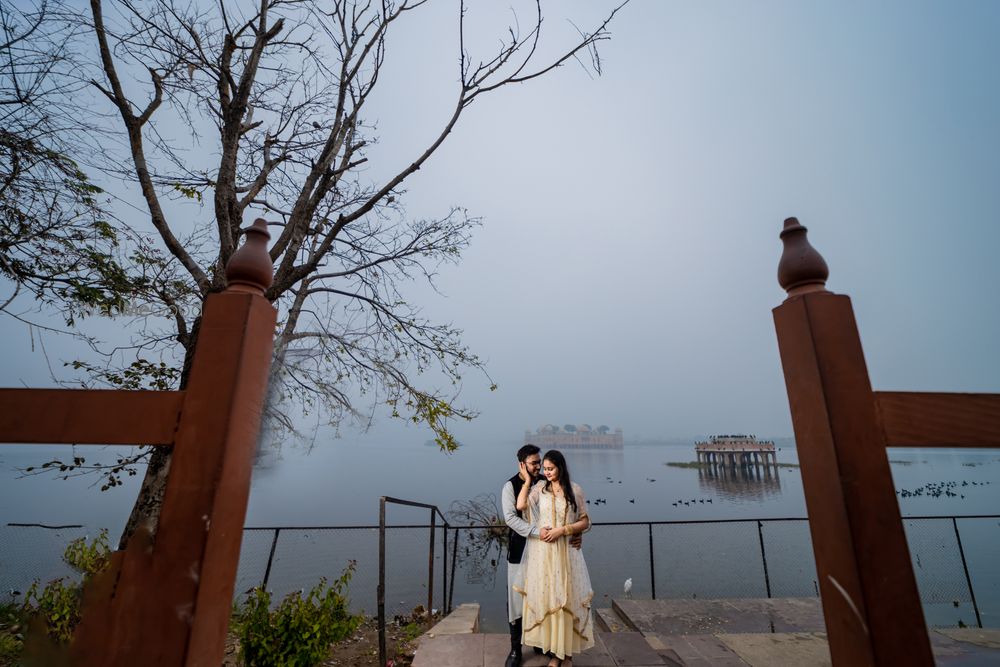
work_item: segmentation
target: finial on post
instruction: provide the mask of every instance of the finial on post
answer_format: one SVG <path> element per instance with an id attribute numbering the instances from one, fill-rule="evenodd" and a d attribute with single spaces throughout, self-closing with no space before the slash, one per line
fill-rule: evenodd
<path id="1" fill-rule="evenodd" d="M 784 220 L 784 227 L 780 235 L 784 245 L 784 249 L 778 267 L 778 282 L 786 291 L 790 297 L 805 293 L 826 291 L 825 284 L 830 272 L 824 259 L 811 245 L 806 237 L 807 228 L 799 224 L 798 218 L 791 217 Z"/>
<path id="2" fill-rule="evenodd" d="M 245 242 L 231 257 L 226 267 L 227 289 L 262 294 L 270 287 L 273 281 L 273 265 L 268 250 L 269 233 L 267 229 L 267 221 L 258 217 L 251 226 L 244 231 L 246 238 Z"/>

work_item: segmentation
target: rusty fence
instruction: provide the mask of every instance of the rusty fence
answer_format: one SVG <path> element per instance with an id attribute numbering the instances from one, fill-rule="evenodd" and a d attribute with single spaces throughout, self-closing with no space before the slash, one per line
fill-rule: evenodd
<path id="1" fill-rule="evenodd" d="M 235 591 L 238 599 L 255 586 L 267 587 L 277 600 L 291 592 L 312 587 L 320 577 L 336 578 L 351 560 L 357 564 L 349 587 L 352 611 L 379 615 L 381 624 L 412 620 L 415 606 L 446 613 L 454 602 L 481 602 L 484 627 L 500 632 L 506 611 L 505 530 L 496 526 L 454 526 L 434 506 L 387 498 L 385 503 L 405 505 L 435 517 L 431 523 L 390 524 L 384 520 L 378 525 L 350 526 L 262 526 L 245 528 Z M 815 596 L 819 593 L 807 519 L 799 517 L 788 518 L 596 523 L 584 537 L 584 550 L 598 607 L 609 606 L 611 598 L 625 597 L 623 582 L 630 578 L 632 598 L 731 598 Z M 952 516 L 912 516 L 903 519 L 921 598 L 931 626 L 1000 626 L 1000 574 L 994 564 L 1000 560 L 1000 515 L 960 515 Z M 36 579 L 43 582 L 73 573 L 59 559 L 70 540 L 97 533 L 82 526 L 53 526 L 13 523 L 0 527 L 0 601 L 16 598 Z"/>

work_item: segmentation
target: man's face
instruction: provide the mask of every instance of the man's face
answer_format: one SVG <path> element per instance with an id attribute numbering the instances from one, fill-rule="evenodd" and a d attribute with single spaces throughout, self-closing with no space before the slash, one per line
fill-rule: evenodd
<path id="1" fill-rule="evenodd" d="M 541 459 L 539 454 L 534 454 L 529 456 L 525 459 L 526 469 L 533 478 L 538 477 L 541 464 Z"/>

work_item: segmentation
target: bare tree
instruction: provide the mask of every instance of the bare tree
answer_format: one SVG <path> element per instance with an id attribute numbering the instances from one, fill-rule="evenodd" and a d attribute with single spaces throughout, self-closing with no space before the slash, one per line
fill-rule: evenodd
<path id="1" fill-rule="evenodd" d="M 462 344 L 458 328 L 429 321 L 401 294 L 401 284 L 418 277 L 431 281 L 440 262 L 456 262 L 479 221 L 458 207 L 432 220 L 410 220 L 402 206 L 403 184 L 440 148 L 470 105 L 502 88 L 531 81 L 575 60 L 600 73 L 596 45 L 609 38 L 608 25 L 620 8 L 544 60 L 542 0 L 530 4 L 532 17 L 524 29 L 514 20 L 493 52 L 482 58 L 473 55 L 467 36 L 468 8 L 460 1 L 455 12 L 456 46 L 454 103 L 422 150 L 404 159 L 380 182 L 365 171 L 377 131 L 367 114 L 395 30 L 428 0 L 259 0 L 256 4 L 216 2 L 210 7 L 172 0 L 90 0 L 92 22 L 87 37 L 100 57 L 88 82 L 116 118 L 105 129 L 121 138 L 128 159 L 117 157 L 112 148 L 92 156 L 101 171 L 137 188 L 158 242 L 133 255 L 126 269 L 129 298 L 148 300 L 170 315 L 171 336 L 150 336 L 161 344 L 179 344 L 185 361 L 178 379 L 182 387 L 198 335 L 200 304 L 208 293 L 225 288 L 224 266 L 239 244 L 241 226 L 252 210 L 274 222 L 275 281 L 266 296 L 280 309 L 271 385 L 270 417 L 291 428 L 286 405 L 301 404 L 323 410 L 334 423 L 348 417 L 370 418 L 373 405 L 388 405 L 393 414 L 431 427 L 441 448 L 456 448 L 449 421 L 470 418 L 475 414 L 454 404 L 455 393 L 422 387 L 418 376 L 426 372 L 457 385 L 464 370 L 483 370 L 482 362 Z M 123 539 L 143 520 L 156 520 L 170 458 L 169 451 L 159 448 L 119 463 L 118 472 L 148 455 L 146 476 Z M 193 223 L 174 213 L 180 201 L 207 205 Z M 121 386 L 126 374 L 104 369 L 104 379 Z M 361 407 L 353 397 L 358 391 L 370 400 Z"/>

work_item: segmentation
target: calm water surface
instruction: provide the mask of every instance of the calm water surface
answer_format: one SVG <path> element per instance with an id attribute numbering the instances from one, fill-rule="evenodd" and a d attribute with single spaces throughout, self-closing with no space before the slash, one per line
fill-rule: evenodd
<path id="1" fill-rule="evenodd" d="M 268 452 L 255 470 L 246 526 L 362 526 L 378 524 L 378 496 L 385 495 L 439 505 L 445 512 L 455 502 L 477 498 L 498 513 L 500 487 L 516 470 L 514 454 L 521 440 L 467 444 L 451 456 L 417 442 L 380 442 L 370 438 L 334 440 L 310 451 L 294 447 Z M 621 451 L 569 452 L 567 458 L 574 480 L 585 489 L 594 522 L 788 518 L 806 516 L 801 478 L 797 467 L 781 467 L 777 473 L 756 478 L 711 476 L 700 470 L 666 466 L 668 462 L 693 461 L 693 439 L 628 445 Z M 16 470 L 69 454 L 69 447 L 0 447 L 0 586 L 22 571 L 41 577 L 54 576 L 39 550 L 59 551 L 58 543 L 107 526 L 114 536 L 124 523 L 138 488 L 138 477 L 125 479 L 125 485 L 102 494 L 87 477 L 58 482 L 48 477 L 24 477 Z M 654 527 L 657 597 L 673 595 L 761 596 L 765 595 L 756 522 L 721 525 Z M 1000 452 L 993 450 L 893 450 L 888 453 L 902 512 L 908 516 L 944 516 L 1000 513 Z M 374 612 L 373 590 L 377 572 L 377 533 L 369 530 L 344 531 L 283 531 L 274 558 L 271 585 L 280 591 L 310 586 L 321 574 L 336 575 L 349 558 L 359 561 L 352 590 L 356 608 Z M 912 551 L 922 558 L 914 563 L 931 622 L 943 624 L 969 623 L 971 612 L 963 572 L 952 564 L 954 531 L 951 521 L 906 523 Z M 599 601 L 619 593 L 620 582 L 631 576 L 637 598 L 651 594 L 648 527 L 596 527 L 585 539 L 585 551 Z M 486 629 L 502 618 L 504 573 L 501 546 L 481 531 L 470 531 L 461 538 L 454 602 L 481 601 Z M 774 595 L 811 595 L 816 590 L 805 523 L 766 523 L 762 533 L 767 547 L 772 591 Z M 1000 557 L 1000 524 L 995 520 L 963 520 L 959 526 L 984 624 L 1000 626 L 1000 582 L 994 564 Z M 389 593 L 392 610 L 401 614 L 415 600 L 426 599 L 427 530 L 397 530 L 389 537 Z M 250 587 L 261 579 L 274 533 L 257 530 L 246 534 L 239 586 Z M 9 527 L 7 523 L 83 524 L 85 528 L 39 538 L 40 530 Z M 395 524 L 427 523 L 428 511 L 390 506 L 388 521 Z M 776 439 L 779 463 L 797 464 L 793 441 Z M 90 460 L 117 453 L 117 449 L 78 448 Z M 727 577 L 708 576 L 719 569 L 730 573 Z M 437 559 L 444 547 L 438 530 Z"/>

